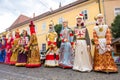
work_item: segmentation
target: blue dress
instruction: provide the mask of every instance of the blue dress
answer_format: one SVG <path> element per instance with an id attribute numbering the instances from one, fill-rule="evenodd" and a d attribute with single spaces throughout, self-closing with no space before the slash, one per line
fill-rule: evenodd
<path id="1" fill-rule="evenodd" d="M 6 40 L 4 38 L 3 41 L 4 39 L 4 44 L 0 43 L 0 61 L 2 64 L 5 60 L 6 52 L 5 48 L 6 44 Z"/>
<path id="2" fill-rule="evenodd" d="M 72 57 L 73 53 L 71 44 L 73 41 L 72 30 L 70 28 L 66 27 L 67 28 L 64 28 L 61 32 L 60 36 L 62 41 L 60 49 L 60 55 L 59 66 L 63 68 L 72 68 L 73 66 L 73 55 Z M 66 40 L 67 40 L 67 41 L 66 42 Z"/>

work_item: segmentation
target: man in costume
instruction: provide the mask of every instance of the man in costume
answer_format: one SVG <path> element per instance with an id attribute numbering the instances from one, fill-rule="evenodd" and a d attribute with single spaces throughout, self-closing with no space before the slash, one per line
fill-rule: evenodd
<path id="1" fill-rule="evenodd" d="M 49 25 L 49 31 L 47 35 L 48 48 L 49 48 L 48 52 L 46 54 L 45 66 L 52 67 L 59 66 L 58 63 L 59 58 L 57 46 L 55 45 L 57 45 L 56 42 L 57 38 L 57 34 L 54 29 L 53 23 L 52 21 Z"/>
<path id="2" fill-rule="evenodd" d="M 30 39 L 29 35 L 28 35 L 26 30 L 23 30 L 23 34 L 22 32 L 20 39 L 18 43 L 19 47 L 19 50 L 17 60 L 16 66 L 25 66 L 27 61 L 27 57 L 28 49 L 28 44 Z"/>
<path id="3" fill-rule="evenodd" d="M 12 44 L 12 55 L 10 59 L 10 65 L 15 65 L 17 61 L 18 54 L 19 50 L 19 47 L 18 42 L 20 38 L 19 30 L 17 29 L 15 32 L 15 36 L 14 40 Z"/>
<path id="4" fill-rule="evenodd" d="M 2 38 L 1 51 L 0 58 L 0 62 L 4 63 L 5 61 L 6 53 L 6 49 L 7 41 L 5 33 L 4 35 L 3 33 Z"/>
<path id="5" fill-rule="evenodd" d="M 85 26 L 83 20 L 83 14 L 79 14 L 76 19 L 77 21 L 77 25 L 74 29 L 75 43 L 75 56 L 74 61 L 73 70 L 77 70 L 83 72 L 88 71 L 89 73 L 92 69 L 92 63 L 90 49 L 90 40 L 87 28 Z"/>
<path id="6" fill-rule="evenodd" d="M 7 45 L 6 50 L 6 54 L 5 63 L 8 64 L 10 63 L 10 59 L 12 54 L 12 48 L 13 38 L 12 33 L 11 31 L 8 35 Z"/>
<path id="7" fill-rule="evenodd" d="M 93 34 L 95 46 L 94 61 L 94 71 L 100 71 L 109 73 L 110 72 L 117 72 L 118 70 L 118 69 L 115 63 L 114 62 L 114 61 L 111 54 L 111 44 L 110 46 L 111 42 L 111 32 L 108 26 L 108 24 L 107 26 L 104 22 L 104 19 L 102 14 L 98 14 L 96 20 L 97 18 L 97 22 L 96 25 L 93 30 Z"/>
<path id="8" fill-rule="evenodd" d="M 27 57 L 28 55 L 26 67 L 29 68 L 36 67 L 40 67 L 41 65 L 40 58 L 40 54 L 37 40 L 35 29 L 35 24 L 34 26 L 33 21 L 31 21 L 30 26 L 29 24 L 31 35 L 29 45 L 29 51 Z"/>
<path id="9" fill-rule="evenodd" d="M 72 61 L 73 57 L 72 59 L 73 50 L 72 52 L 73 39 L 73 35 L 72 31 L 68 26 L 68 21 L 64 20 L 66 21 L 63 21 L 63 26 L 62 30 L 60 34 L 60 37 L 62 41 L 60 49 L 60 55 L 59 66 L 63 68 L 72 68 L 73 66 L 73 59 Z"/>

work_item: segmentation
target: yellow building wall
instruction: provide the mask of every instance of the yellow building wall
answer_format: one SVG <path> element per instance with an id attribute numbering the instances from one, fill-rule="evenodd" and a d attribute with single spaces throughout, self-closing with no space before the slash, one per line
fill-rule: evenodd
<path id="1" fill-rule="evenodd" d="M 41 51 L 42 47 L 42 44 L 45 43 L 46 43 L 46 35 L 48 31 L 49 26 L 48 28 L 48 26 L 50 22 L 50 20 L 53 20 L 54 24 L 58 24 L 59 17 L 60 19 L 61 17 L 66 20 L 68 20 L 69 27 L 73 29 L 74 26 L 75 28 L 76 24 L 76 17 L 81 11 L 86 10 L 88 11 L 88 20 L 85 21 L 85 22 L 87 26 L 86 26 L 88 29 L 90 37 L 92 40 L 93 32 L 93 28 L 95 24 L 94 25 L 95 20 L 94 22 L 94 18 L 99 12 L 98 2 L 97 4 L 95 0 L 91 0 L 86 2 L 75 6 L 61 11 L 45 17 L 38 20 L 34 21 L 34 25 L 35 23 L 37 33 L 36 33 L 38 41 L 38 44 Z M 27 29 L 29 25 L 29 24 L 30 23 L 26 24 L 17 28 L 18 29 L 21 31 L 24 29 Z M 46 24 L 46 28 L 43 30 L 42 31 L 42 26 L 44 22 Z M 94 50 L 94 46 L 92 49 L 92 54 Z M 16 29 L 11 30 L 14 32 L 15 30 Z"/>
<path id="2" fill-rule="evenodd" d="M 66 10 L 61 11 L 59 12 L 46 17 L 38 20 L 34 22 L 37 27 L 37 33 L 38 41 L 40 49 L 42 48 L 42 43 L 46 43 L 46 35 L 48 31 L 48 26 L 50 22 L 50 20 L 53 20 L 54 22 L 54 24 L 58 24 L 58 19 L 62 17 L 63 19 L 68 20 L 69 27 L 73 29 L 74 26 L 75 28 L 76 24 L 76 17 L 80 12 L 84 10 L 88 10 L 88 20 L 84 21 L 87 23 L 87 26 L 86 26 L 88 29 L 90 36 L 91 40 L 92 39 L 93 33 L 93 28 L 95 24 L 92 24 L 96 21 L 94 21 L 94 17 L 99 13 L 98 4 L 94 1 L 89 1 L 86 3 L 77 5 L 74 7 L 70 8 Z M 43 32 L 42 28 L 42 25 L 45 21 L 46 25 L 46 28 Z M 92 52 L 93 54 L 93 49 Z"/>
<path id="3" fill-rule="evenodd" d="M 104 6 L 106 19 L 106 23 L 110 26 L 111 26 L 111 24 L 113 21 L 115 17 L 115 13 L 114 12 L 115 8 L 120 8 L 120 0 L 104 0 Z"/>

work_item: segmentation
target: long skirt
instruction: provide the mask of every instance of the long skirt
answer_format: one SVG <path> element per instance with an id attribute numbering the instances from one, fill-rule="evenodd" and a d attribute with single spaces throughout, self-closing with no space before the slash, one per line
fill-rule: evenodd
<path id="1" fill-rule="evenodd" d="M 51 67 L 55 67 L 60 65 L 58 63 L 59 57 L 58 53 L 59 52 L 55 53 L 51 51 L 46 55 L 45 66 Z"/>
<path id="2" fill-rule="evenodd" d="M 102 38 L 104 39 L 99 39 L 99 45 L 100 47 L 99 48 L 95 47 L 94 60 L 94 71 L 108 72 L 117 72 L 118 70 L 117 66 L 114 61 L 112 57 L 111 51 L 108 51 L 106 47 L 106 46 L 105 42 L 106 44 L 106 39 Z"/>
<path id="3" fill-rule="evenodd" d="M 15 65 L 17 61 L 18 54 L 18 50 L 16 50 L 16 51 L 12 53 L 12 55 L 10 59 L 10 65 Z"/>
<path id="4" fill-rule="evenodd" d="M 98 53 L 98 49 L 95 49 L 94 60 L 94 71 L 108 72 L 118 72 L 118 70 L 117 66 L 114 61 L 113 59 L 110 51 L 105 52 L 104 54 L 100 54 Z"/>
<path id="5" fill-rule="evenodd" d="M 0 51 L 0 63 L 4 63 L 5 59 L 6 53 L 5 49 L 4 49 Z"/>
<path id="6" fill-rule="evenodd" d="M 19 66 L 25 66 L 27 61 L 27 54 L 26 53 L 28 52 L 24 53 L 23 52 L 21 53 L 19 52 L 16 64 L 14 65 Z"/>
<path id="7" fill-rule="evenodd" d="M 12 53 L 12 51 L 7 51 L 6 53 L 5 64 L 10 64 L 10 60 Z"/>
<path id="8" fill-rule="evenodd" d="M 60 49 L 60 55 L 59 66 L 63 68 L 72 68 L 73 66 L 73 58 L 72 54 L 73 56 L 72 48 L 70 42 L 64 42 L 66 43 L 62 43 Z"/>
<path id="9" fill-rule="evenodd" d="M 40 59 L 40 55 L 38 46 L 34 45 L 36 46 L 32 46 L 30 52 L 29 50 L 27 57 L 28 55 L 27 60 L 26 67 L 29 68 L 40 67 L 41 65 Z"/>
<path id="10" fill-rule="evenodd" d="M 90 50 L 88 50 L 87 45 L 85 40 L 77 40 L 76 43 L 75 52 L 75 56 L 74 61 L 73 70 L 77 70 L 82 72 L 86 71 L 90 72 L 92 69 L 92 56 L 91 58 Z"/>

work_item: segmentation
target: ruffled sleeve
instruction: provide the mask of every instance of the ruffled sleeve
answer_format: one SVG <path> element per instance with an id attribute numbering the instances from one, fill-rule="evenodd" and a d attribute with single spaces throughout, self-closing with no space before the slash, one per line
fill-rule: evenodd
<path id="1" fill-rule="evenodd" d="M 95 45 L 98 45 L 99 44 L 98 39 L 98 38 L 97 34 L 95 30 L 93 30 L 93 37 Z"/>
<path id="2" fill-rule="evenodd" d="M 112 38 L 110 29 L 108 27 L 106 34 L 106 44 L 109 45 L 111 44 L 111 40 Z"/>

